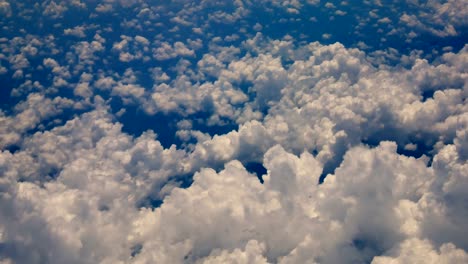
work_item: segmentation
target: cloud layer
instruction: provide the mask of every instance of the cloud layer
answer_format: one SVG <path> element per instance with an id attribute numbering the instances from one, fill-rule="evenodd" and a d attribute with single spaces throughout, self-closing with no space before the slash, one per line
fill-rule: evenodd
<path id="1" fill-rule="evenodd" d="M 468 185 L 468 49 L 466 45 L 467 10 L 462 1 L 393 1 L 366 1 L 360 6 L 344 1 L 203 1 L 198 4 L 183 0 L 151 5 L 143 1 L 46 1 L 30 6 L 19 1 L 0 0 L 0 25 L 6 34 L 0 37 L 0 79 L 5 88 L 0 93 L 0 263 L 418 263 L 468 263 L 467 189 Z"/>

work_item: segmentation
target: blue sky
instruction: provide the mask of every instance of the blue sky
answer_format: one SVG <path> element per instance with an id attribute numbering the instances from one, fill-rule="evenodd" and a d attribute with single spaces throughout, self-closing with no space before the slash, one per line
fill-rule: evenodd
<path id="1" fill-rule="evenodd" d="M 0 263 L 463 263 L 468 261 L 466 190 L 468 183 L 468 106 L 466 102 L 468 82 L 468 7 L 463 0 L 339 1 L 302 0 L 174 1 L 110 0 L 102 1 L 80 0 L 30 1 L 0 0 Z"/>

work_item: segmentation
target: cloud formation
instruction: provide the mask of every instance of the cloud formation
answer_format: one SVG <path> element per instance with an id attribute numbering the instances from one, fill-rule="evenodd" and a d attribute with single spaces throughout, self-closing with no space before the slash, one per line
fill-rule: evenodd
<path id="1" fill-rule="evenodd" d="M 0 93 L 0 263 L 437 263 L 468 263 L 467 201 L 468 175 L 468 48 L 465 41 L 467 9 L 462 1 L 406 1 L 390 4 L 367 0 L 360 6 L 344 1 L 203 1 L 197 4 L 183 0 L 151 5 L 142 1 L 46 1 L 30 7 L 20 1 L 0 0 L 0 25 L 6 34 L 0 38 L 0 81 L 6 85 Z"/>

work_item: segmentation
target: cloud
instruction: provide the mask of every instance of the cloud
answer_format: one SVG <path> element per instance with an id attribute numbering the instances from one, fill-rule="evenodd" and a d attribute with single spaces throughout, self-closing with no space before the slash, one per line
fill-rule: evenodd
<path id="1" fill-rule="evenodd" d="M 4 112 L 0 112 L 0 121 L 1 125 L 0 134 L 0 145 L 2 148 L 21 143 L 21 138 L 23 134 L 35 128 L 43 122 L 52 117 L 59 115 L 64 110 L 73 107 L 73 101 L 60 97 L 55 97 L 53 100 L 46 98 L 42 95 L 35 93 L 28 94 L 27 100 L 15 106 L 15 113 L 14 117 L 6 115 Z"/>
<path id="2" fill-rule="evenodd" d="M 301 54 L 301 48 L 297 48 L 297 52 L 303 56 L 309 56 L 308 60 L 298 60 L 286 70 L 279 60 L 271 55 L 261 55 L 257 57 L 247 57 L 231 62 L 227 68 L 218 62 L 219 81 L 202 87 L 220 89 L 217 83 L 224 80 L 233 86 L 242 82 L 251 82 L 250 91 L 258 93 L 253 101 L 240 104 L 246 110 L 267 106 L 268 112 L 261 124 L 271 142 L 276 142 L 297 153 L 305 148 L 312 152 L 316 150 L 322 162 L 340 163 L 338 158 L 351 146 L 362 142 L 377 142 L 383 139 L 396 140 L 402 147 L 412 141 L 420 142 L 424 145 L 431 146 L 439 140 L 450 142 L 455 136 L 456 127 L 462 124 L 466 110 L 460 95 L 464 93 L 466 78 L 461 67 L 448 63 L 431 67 L 426 60 L 417 60 L 412 68 L 408 70 L 376 69 L 360 50 L 349 50 L 338 44 L 327 46 L 316 44 L 307 45 L 313 55 Z M 157 94 L 161 101 L 171 106 L 172 111 L 176 111 L 178 100 L 160 97 L 168 91 L 175 94 L 175 90 L 165 85 L 161 85 Z M 203 90 L 194 86 L 186 86 L 194 92 L 176 94 L 183 99 L 179 103 L 196 102 L 193 98 Z M 421 95 L 432 90 L 437 90 L 432 97 L 423 102 Z M 458 54 L 446 55 L 447 58 L 464 57 L 465 49 Z M 219 110 L 216 96 L 212 98 L 215 108 L 215 113 Z M 273 85 L 266 84 L 267 76 L 271 76 Z M 425 135 L 424 140 L 416 135 L 424 131 Z M 270 110 L 267 102 L 274 102 Z M 179 92 L 184 85 L 178 84 Z M 223 156 L 228 157 L 228 152 L 224 152 Z M 398 135 L 389 131 L 399 131 Z M 452 87 L 445 91 L 443 87 Z M 273 50 L 268 46 L 265 50 Z M 223 103 L 223 107 L 230 106 Z M 225 137 L 232 138 L 231 134 Z"/>
<path id="3" fill-rule="evenodd" d="M 0 14 L 1 12 L 4 16 L 9 17 L 12 15 L 11 6 L 9 2 L 5 0 L 2 0 L 0 3 Z"/>
<path id="4" fill-rule="evenodd" d="M 467 254 L 462 250 L 456 248 L 451 244 L 444 244 L 439 250 L 435 250 L 429 241 L 425 240 L 411 239 L 402 243 L 398 251 L 396 251 L 394 257 L 377 257 L 371 262 L 376 264 L 395 263 L 429 263 L 452 263 L 462 263 L 468 260 Z"/>
<path id="5" fill-rule="evenodd" d="M 405 13 L 400 17 L 400 22 L 404 23 L 408 26 L 415 29 L 430 33 L 437 36 L 442 37 L 454 36 L 460 34 L 456 31 L 456 27 L 462 27 L 468 23 L 467 19 L 468 9 L 463 3 L 462 1 L 453 0 L 449 1 L 442 1 L 434 0 L 429 2 L 422 8 L 416 9 L 416 14 L 411 14 L 409 15 Z M 416 5 L 419 3 L 409 0 L 406 2 L 411 5 Z"/>
<path id="6" fill-rule="evenodd" d="M 19 2 L 0 0 L 0 23 L 6 34 L 0 41 L 0 76 L 6 88 L 0 99 L 0 262 L 17 263 L 217 263 L 221 262 L 270 263 L 398 263 L 432 261 L 436 263 L 467 262 L 467 207 L 468 170 L 467 45 L 448 41 L 464 33 L 466 7 L 459 1 L 429 1 L 423 6 L 408 0 L 405 14 L 398 5 L 384 6 L 378 1 L 368 1 L 358 7 L 366 13 L 358 13 L 353 4 L 312 1 L 203 1 L 197 4 L 183 0 L 149 5 L 143 1 L 107 1 L 98 4 L 87 1 L 53 1 L 28 7 Z M 336 23 L 344 18 L 356 32 L 348 43 L 334 24 L 324 31 L 308 28 L 311 23 Z M 345 42 L 326 45 L 315 41 L 323 36 Z M 415 41 L 403 47 L 385 44 L 389 41 Z M 437 43 L 428 50 L 419 42 Z M 70 19 L 79 14 L 84 20 Z M 388 21 L 401 21 L 392 26 Z"/>
<path id="7" fill-rule="evenodd" d="M 432 220 L 431 215 L 413 213 L 414 220 L 403 214 L 412 212 L 411 205 L 424 206 L 427 195 L 438 195 L 430 191 L 435 175 L 424 159 L 406 157 L 396 154 L 396 143 L 384 142 L 374 150 L 363 146 L 351 149 L 346 155 L 342 164 L 335 174 L 328 177 L 323 185 L 314 184 L 320 175 L 322 166 L 314 157 L 306 152 L 298 157 L 287 152 L 280 146 L 273 147 L 265 155 L 264 163 L 268 172 L 263 186 L 237 161 L 228 162 L 219 174 L 211 169 L 205 169 L 195 175 L 193 184 L 187 189 L 175 189 L 165 200 L 163 205 L 155 211 L 154 229 L 150 232 L 168 240 L 158 243 L 154 241 L 143 243 L 141 253 L 135 257 L 137 262 L 143 262 L 155 258 L 155 250 L 169 261 L 181 262 L 184 258 L 192 261 L 214 259 L 241 251 L 258 243 L 263 244 L 257 252 L 270 261 L 277 259 L 281 263 L 295 263 L 313 260 L 317 262 L 332 263 L 347 261 L 371 261 L 374 256 L 393 252 L 408 241 L 418 241 L 418 237 L 424 238 L 427 234 L 423 230 L 424 223 Z M 455 246 L 444 245 L 442 251 L 449 253 Z M 457 249 L 457 255 L 467 257 L 463 250 Z M 195 226 L 211 226 L 203 231 Z M 414 257 L 424 256 L 419 251 Z M 262 247 L 269 249 L 263 252 Z"/>
<path id="8" fill-rule="evenodd" d="M 1 173 L 6 176 L 2 189 L 2 238 L 1 243 L 7 250 L 1 252 L 2 258 L 10 258 L 16 261 L 29 261 L 33 263 L 44 261 L 51 263 L 69 262 L 74 263 L 88 263 L 100 261 L 124 260 L 130 256 L 131 241 L 125 242 L 131 223 L 146 199 L 163 199 L 164 195 L 177 185 L 168 183 L 168 178 L 185 173 L 179 161 L 184 158 L 184 152 L 174 149 L 163 149 L 159 142 L 154 140 L 155 135 L 149 132 L 135 140 L 120 131 L 121 125 L 111 123 L 111 118 L 104 109 L 85 114 L 81 117 L 71 120 L 64 125 L 43 133 L 37 133 L 23 143 L 22 151 L 11 155 L 8 151 L 1 154 Z M 121 225 L 109 219 L 110 215 L 114 219 L 121 218 Z M 28 215 L 22 208 L 30 208 L 32 214 Z M 122 244 L 117 249 L 112 244 L 117 241 Z M 48 247 L 40 246 L 46 240 Z"/>
<path id="9" fill-rule="evenodd" d="M 158 44 L 157 48 L 153 49 L 153 57 L 158 60 L 166 60 L 180 56 L 194 56 L 194 51 L 188 48 L 184 43 L 180 42 L 175 42 L 172 46 L 168 43 L 167 42 L 163 42 L 163 43 Z"/>
<path id="10" fill-rule="evenodd" d="M 86 37 L 85 28 L 81 26 L 77 26 L 77 27 L 70 29 L 65 29 L 64 32 L 65 35 L 76 36 L 74 37 L 82 38 Z"/>

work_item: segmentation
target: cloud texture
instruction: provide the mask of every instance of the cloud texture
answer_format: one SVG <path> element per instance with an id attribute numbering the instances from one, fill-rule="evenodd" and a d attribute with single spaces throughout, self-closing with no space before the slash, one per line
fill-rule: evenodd
<path id="1" fill-rule="evenodd" d="M 144 1 L 42 1 L 33 7 L 19 1 L 0 0 L 0 24 L 6 33 L 0 39 L 0 79 L 5 85 L 0 101 L 0 263 L 434 263 L 468 263 L 468 193 L 468 49 L 466 45 L 467 10 L 462 1 L 394 1 L 366 1 L 360 6 L 344 1 L 200 1 L 177 1 L 149 4 Z M 326 23 L 349 23 L 355 36 L 350 42 L 341 31 L 308 30 L 314 26 L 330 30 Z M 440 42 L 429 48 L 423 41 Z"/>

